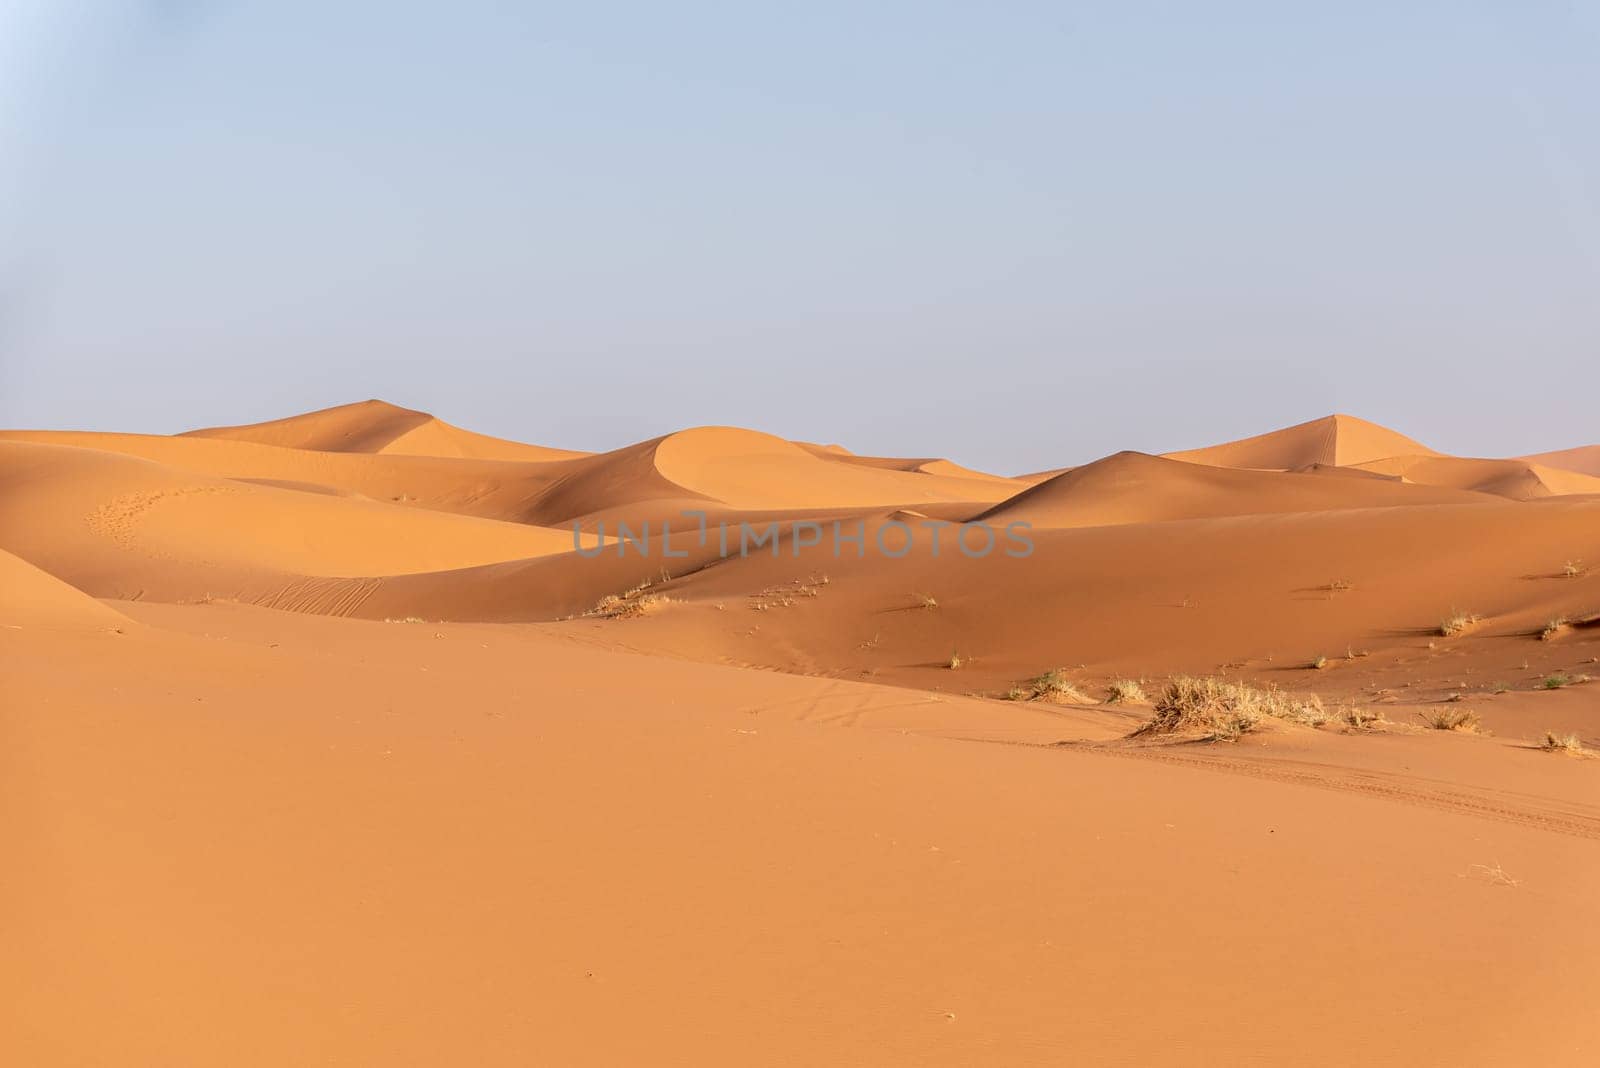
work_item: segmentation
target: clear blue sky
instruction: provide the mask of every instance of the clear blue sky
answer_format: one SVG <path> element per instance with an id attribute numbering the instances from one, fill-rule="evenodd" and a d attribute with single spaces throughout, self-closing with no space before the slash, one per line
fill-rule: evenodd
<path id="1" fill-rule="evenodd" d="M 687 425 L 728 422 L 867 452 L 940 455 L 1007 472 L 1076 463 L 1122 447 L 1158 451 L 1235 437 L 1339 410 L 1378 420 L 1447 450 L 1502 455 L 1600 441 L 1600 5 L 1591 2 L 1285 3 L 449 3 L 0 0 L 0 425 L 169 432 L 209 422 L 243 422 L 379 395 L 485 432 L 571 447 L 606 448 Z"/>

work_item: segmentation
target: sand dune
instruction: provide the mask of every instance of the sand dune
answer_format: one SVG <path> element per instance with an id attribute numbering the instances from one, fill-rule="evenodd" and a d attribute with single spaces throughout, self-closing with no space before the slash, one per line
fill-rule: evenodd
<path id="1" fill-rule="evenodd" d="M 0 550 L 0 585 L 5 591 L 4 599 L 0 601 L 0 627 L 83 627 L 98 628 L 113 627 L 129 622 L 125 616 L 11 553 Z"/>
<path id="2" fill-rule="evenodd" d="M 1165 454 L 1172 459 L 1218 466 L 1281 470 L 1297 469 L 1314 464 L 1353 465 L 1399 455 L 1432 455 L 1432 450 L 1399 433 L 1355 417 L 1336 414 L 1283 429 L 1218 445 Z"/>
<path id="3" fill-rule="evenodd" d="M 123 455 L 89 449 L 0 441 L 0 546 L 102 596 L 133 596 L 165 589 L 177 596 L 222 595 L 273 576 L 367 576 L 427 572 L 572 550 L 571 532 L 400 507 L 366 500 L 314 494 L 207 476 Z"/>
<path id="4" fill-rule="evenodd" d="M 934 458 L 864 456 L 733 427 L 697 427 L 589 454 L 486 438 L 408 409 L 371 401 L 265 423 L 175 435 L 0 431 L 0 820 L 18 877 L 0 889 L 12 966 L 0 972 L 0 1061 L 21 1064 L 976 1064 L 1586 1064 L 1599 937 L 1582 918 L 1600 883 L 1600 478 L 1584 449 L 1504 460 L 1442 456 L 1393 431 L 1343 415 L 1164 458 L 1129 452 L 1013 480 Z M 1269 717 L 1234 733 L 1136 734 L 1172 677 L 1189 673 L 1291 694 L 1321 716 Z M 574 551 L 572 530 L 622 524 L 651 539 Z"/>
<path id="5" fill-rule="evenodd" d="M 1219 1064 L 1589 1064 L 1580 1021 L 1599 995 L 1596 928 L 1572 922 L 1551 938 L 1552 917 L 1583 916 L 1600 873 L 1591 767 L 1474 738 L 1300 734 L 1288 760 L 1248 745 L 1118 757 L 1093 747 L 962 742 L 950 723 L 994 729 L 1033 710 L 853 684 L 622 655 L 531 632 L 367 624 L 220 608 L 136 606 L 149 634 L 76 638 L 70 645 L 0 632 L 18 665 L 0 721 L 27 774 L 0 778 L 1 812 L 49 812 L 48 832 L 14 836 L 4 905 L 16 924 L 1 982 L 12 1062 L 281 1065 L 331 1059 L 353 1063 L 622 1064 L 863 1063 L 923 1065 L 1194 1064 L 1197 1050 Z M 66 678 L 46 666 L 64 649 L 80 666 Z M 1050 736 L 1024 717 L 1016 741 Z M 1054 737 L 1072 737 L 1077 721 L 1058 715 Z"/>
<path id="6" fill-rule="evenodd" d="M 1411 483 L 1469 490 L 1523 500 L 1554 495 L 1600 493 L 1600 478 L 1520 460 L 1490 460 L 1436 456 L 1398 456 L 1358 465 L 1358 469 L 1398 477 Z"/>
<path id="7" fill-rule="evenodd" d="M 937 502 L 995 503 L 1019 488 L 1010 480 L 835 463 L 777 437 L 734 428 L 697 428 L 600 453 L 536 462 L 323 451 L 217 438 L 46 431 L 0 431 L 0 440 L 65 445 L 128 454 L 211 475 L 359 494 L 375 500 L 535 525 L 592 527 L 597 517 L 624 515 L 638 522 L 678 514 L 681 509 L 716 505 L 727 511 L 844 509 Z"/>
<path id="8" fill-rule="evenodd" d="M 944 478 L 969 479 L 993 483 L 1014 483 L 1016 480 L 971 469 L 942 458 L 908 458 L 861 456 L 835 445 L 819 446 L 797 442 L 800 447 L 822 458 L 852 465 L 887 470 L 935 475 Z"/>
<path id="9" fill-rule="evenodd" d="M 588 454 L 519 443 L 479 434 L 450 425 L 425 412 L 402 408 L 379 400 L 370 400 L 262 423 L 199 429 L 186 432 L 192 436 L 238 440 L 305 450 L 541 462 L 574 458 Z"/>
<path id="10" fill-rule="evenodd" d="M 1470 494 L 1400 484 L 1398 480 L 1327 477 L 1324 468 L 1304 473 L 1284 473 L 1205 466 L 1133 452 L 1124 452 L 1063 473 L 1029 488 L 977 517 L 998 526 L 1021 520 L 1040 528 L 1094 526 L 1269 513 L 1472 502 Z"/>
<path id="11" fill-rule="evenodd" d="M 1543 467 L 1548 467 L 1592 476 L 1600 477 L 1600 444 L 1520 457 L 1519 459 L 1527 461 Z"/>
<path id="12" fill-rule="evenodd" d="M 736 428 L 708 427 L 685 431 L 661 439 L 656 451 L 656 464 L 663 477 L 715 500 L 743 509 L 856 507 L 946 501 L 993 501 L 1005 496 L 1010 481 L 976 474 L 939 461 L 894 461 L 855 457 L 824 457 L 780 438 Z"/>

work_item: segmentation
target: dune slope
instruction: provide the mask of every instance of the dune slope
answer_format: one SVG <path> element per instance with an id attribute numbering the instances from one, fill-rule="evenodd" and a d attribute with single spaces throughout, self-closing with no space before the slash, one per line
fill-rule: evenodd
<path id="1" fill-rule="evenodd" d="M 1283 429 L 1218 445 L 1166 454 L 1168 458 L 1217 466 L 1289 470 L 1316 464 L 1353 465 L 1398 455 L 1430 455 L 1433 451 L 1401 434 L 1365 420 L 1346 415 L 1335 414 Z"/>
<path id="2" fill-rule="evenodd" d="M 1024 521 L 1038 527 L 1067 527 L 1138 523 L 1234 515 L 1473 502 L 1471 494 L 1403 485 L 1397 481 L 1328 477 L 1320 472 L 1276 472 L 1213 467 L 1132 452 L 1124 452 L 1069 471 L 1032 486 L 981 515 L 979 519 L 996 524 Z"/>
<path id="3" fill-rule="evenodd" d="M 185 596 L 224 595 L 255 582 L 273 584 L 269 576 L 376 576 L 435 571 L 572 550 L 572 535 L 567 532 L 219 478 L 124 455 L 90 449 L 0 441 L 0 546 L 102 596 Z"/>
<path id="4" fill-rule="evenodd" d="M 5 590 L 0 602 L 0 627 L 83 627 L 98 628 L 113 627 L 130 622 L 122 614 L 13 554 L 0 549 L 0 589 Z"/>
<path id="5" fill-rule="evenodd" d="M 374 399 L 256 424 L 205 428 L 186 432 L 186 436 L 227 439 L 315 451 L 392 454 L 536 462 L 569 459 L 587 454 L 499 439 L 455 427 L 425 412 L 403 408 Z"/>
<path id="6" fill-rule="evenodd" d="M 1600 480 L 1571 456 L 1494 461 L 1446 456 L 1347 415 L 1163 458 L 1130 452 L 1010 480 L 937 459 L 862 456 L 733 427 L 696 427 L 588 455 L 486 438 L 409 409 L 371 402 L 181 436 L 0 431 L 0 829 L 11 878 L 0 879 L 0 1065 L 1060 1065 L 1306 1064 L 1590 1065 L 1597 1055 L 1586 1021 L 1600 995 L 1600 929 L 1587 920 L 1600 880 Z M 1179 673 L 1296 695 L 1293 715 L 1188 726 L 1176 735 L 1143 730 Z M 638 539 L 574 549 L 572 528 L 613 535 L 624 521 Z"/>
<path id="7" fill-rule="evenodd" d="M 948 728 L 964 718 L 980 731 L 1029 711 L 846 683 L 622 655 L 523 630 L 370 624 L 228 608 L 138 606 L 143 633 L 66 638 L 0 630 L 14 700 L 0 706 L 8 774 L 0 777 L 0 823 L 18 879 L 0 883 L 10 965 L 0 972 L 0 1051 L 14 1064 L 280 1065 L 293 1063 L 1050 1065 L 1215 1063 L 1585 1065 L 1595 1051 L 1580 1021 L 1599 995 L 1600 928 L 1572 922 L 1551 938 L 1552 917 L 1584 916 L 1600 873 L 1597 806 L 1569 799 L 1585 769 L 1508 750 L 1500 792 L 1317 763 L 1118 758 L 1087 748 L 957 741 Z M 1396 758 L 1465 749 L 1398 737 Z M 1427 774 L 1461 782 L 1462 767 L 1430 760 Z"/>
<path id="8" fill-rule="evenodd" d="M 1600 445 L 1591 445 L 1526 456 L 1518 458 L 1541 466 L 1554 468 L 1592 476 L 1600 477 Z"/>

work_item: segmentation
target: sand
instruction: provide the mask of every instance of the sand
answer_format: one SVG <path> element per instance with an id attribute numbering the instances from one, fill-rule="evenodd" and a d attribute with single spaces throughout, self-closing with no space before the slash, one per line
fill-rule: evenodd
<path id="1" fill-rule="evenodd" d="M 1600 879 L 1600 640 L 1600 479 L 1582 468 L 1583 449 L 1506 460 L 1443 456 L 1398 433 L 1344 415 L 1165 458 L 1128 452 L 1014 479 L 931 457 L 874 457 L 732 427 L 695 428 L 591 454 L 488 438 L 409 409 L 368 402 L 270 422 L 173 436 L 31 431 L 0 432 L 0 820 L 8 852 L 0 1062 L 31 1065 L 532 1064 L 1313 1064 L 1590 1065 L 1600 1053 L 1587 1022 L 1600 995 L 1600 928 L 1589 921 Z M 1136 678 L 1151 697 L 1182 673 L 1321 697 L 1326 723 L 1268 719 L 1233 741 L 1131 734 L 1152 714 L 1148 703 L 1104 701 L 1114 680 Z M 656 529 L 650 552 L 575 554 L 571 531 L 621 523 Z M 962 553 L 959 523 L 1027 525 L 1031 554 Z M 717 523 L 775 524 L 773 541 L 746 557 L 719 551 Z M 1000 699 L 1054 668 L 1077 689 L 1054 700 Z M 834 521 L 866 543 L 834 553 Z M 1452 713 L 1469 713 L 1470 731 L 1426 726 Z M 708 515 L 704 543 L 683 509 Z"/>

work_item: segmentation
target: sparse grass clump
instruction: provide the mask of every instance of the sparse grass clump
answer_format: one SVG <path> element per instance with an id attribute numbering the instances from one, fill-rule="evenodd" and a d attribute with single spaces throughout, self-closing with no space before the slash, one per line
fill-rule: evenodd
<path id="1" fill-rule="evenodd" d="M 1357 730 L 1371 730 L 1388 723 L 1381 709 L 1364 708 L 1351 704 L 1342 709 L 1339 715 L 1339 719 L 1348 726 Z"/>
<path id="2" fill-rule="evenodd" d="M 384 623 L 390 623 L 419 624 L 427 622 L 423 618 L 415 616 L 409 616 L 401 618 L 385 618 Z"/>
<path id="3" fill-rule="evenodd" d="M 939 607 L 939 602 L 931 593 L 918 593 L 916 596 L 920 606 L 925 609 L 935 609 Z"/>
<path id="4" fill-rule="evenodd" d="M 1563 573 L 1564 577 L 1573 578 L 1581 576 L 1584 572 L 1584 568 L 1581 561 L 1577 560 L 1567 560 L 1564 566 Z"/>
<path id="5" fill-rule="evenodd" d="M 1311 726 L 1321 725 L 1331 719 L 1317 695 L 1288 694 L 1275 689 L 1261 689 L 1212 677 L 1179 676 L 1172 679 L 1155 701 L 1153 718 L 1133 732 L 1133 736 L 1152 734 L 1174 734 L 1193 735 L 1203 740 L 1231 740 L 1258 727 L 1262 720 L 1269 717 Z"/>
<path id="6" fill-rule="evenodd" d="M 1564 617 L 1556 617 L 1547 622 L 1540 635 L 1542 641 L 1551 641 L 1569 629 L 1571 623 Z"/>
<path id="7" fill-rule="evenodd" d="M 1084 694 L 1069 678 L 1064 669 L 1057 668 L 1043 674 L 1024 684 L 1012 687 L 1005 696 L 1006 700 L 1021 701 L 1045 701 L 1057 703 L 1092 704 L 1093 700 Z"/>
<path id="8" fill-rule="evenodd" d="M 1327 656 L 1319 655 L 1310 662 L 1309 667 L 1314 670 L 1322 670 L 1328 667 L 1329 662 Z"/>
<path id="9" fill-rule="evenodd" d="M 1140 682 L 1132 679 L 1119 679 L 1111 681 L 1108 685 L 1107 703 L 1135 704 L 1148 704 L 1148 698 Z"/>
<path id="10" fill-rule="evenodd" d="M 959 651 L 952 651 L 946 666 L 950 670 L 957 670 L 961 668 L 965 662 Z"/>
<path id="11" fill-rule="evenodd" d="M 1476 614 L 1457 610 L 1440 622 L 1439 629 L 1439 635 L 1446 637 L 1454 637 L 1467 631 L 1480 622 L 1481 617 Z"/>
<path id="12" fill-rule="evenodd" d="M 1419 712 L 1418 716 L 1428 729 L 1476 733 L 1481 722 L 1477 713 L 1467 709 L 1432 709 Z"/>
<path id="13" fill-rule="evenodd" d="M 1563 688 L 1572 684 L 1575 680 L 1570 676 L 1559 673 L 1548 675 L 1544 678 L 1541 684 L 1543 688 L 1551 690 Z"/>
<path id="14" fill-rule="evenodd" d="M 585 615 L 609 619 L 629 618 L 650 614 L 663 608 L 671 601 L 665 594 L 647 592 L 652 584 L 647 581 L 620 594 L 606 595 Z"/>
<path id="15" fill-rule="evenodd" d="M 1583 753 L 1583 747 L 1578 735 L 1574 733 L 1566 733 L 1560 734 L 1547 730 L 1540 748 L 1548 751 L 1561 752 L 1571 755 L 1579 755 Z"/>

